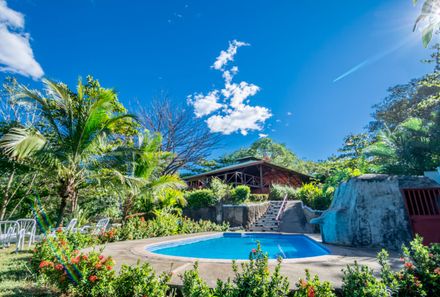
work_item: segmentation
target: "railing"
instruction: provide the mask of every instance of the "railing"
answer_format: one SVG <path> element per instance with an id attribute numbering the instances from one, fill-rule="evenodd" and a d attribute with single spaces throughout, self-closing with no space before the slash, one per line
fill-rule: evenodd
<path id="1" fill-rule="evenodd" d="M 279 221 L 280 218 L 283 213 L 287 203 L 288 195 L 286 194 L 284 198 L 282 203 L 275 220 L 278 221 Z"/>

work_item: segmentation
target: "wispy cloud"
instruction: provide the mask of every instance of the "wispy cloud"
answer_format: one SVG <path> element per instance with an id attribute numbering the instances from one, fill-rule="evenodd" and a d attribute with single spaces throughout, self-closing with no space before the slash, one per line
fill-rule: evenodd
<path id="1" fill-rule="evenodd" d="M 7 6 L 7 2 L 4 0 L 0 0 L 0 71 L 7 72 L 18 73 L 25 76 L 30 76 L 36 79 L 42 77 L 44 74 L 43 70 L 40 65 L 35 59 L 30 43 L 30 35 L 23 31 L 25 23 L 24 19 L 24 15 L 19 12 L 13 10 Z"/>
<path id="2" fill-rule="evenodd" d="M 268 108 L 260 106 L 251 106 L 249 97 L 256 95 L 261 90 L 258 86 L 244 81 L 237 83 L 233 82 L 234 77 L 238 72 L 238 66 L 227 67 L 229 63 L 233 61 L 239 47 L 246 46 L 250 44 L 235 40 L 230 43 L 227 51 L 222 51 L 212 66 L 212 68 L 221 72 L 224 80 L 224 87 L 221 89 L 216 89 L 211 91 L 206 95 L 198 93 L 188 96 L 188 103 L 194 107 L 194 112 L 197 117 L 209 116 L 206 121 L 210 131 L 215 133 L 230 134 L 239 132 L 243 135 L 247 135 L 249 131 L 255 130 L 260 131 L 265 121 L 273 115 Z"/>

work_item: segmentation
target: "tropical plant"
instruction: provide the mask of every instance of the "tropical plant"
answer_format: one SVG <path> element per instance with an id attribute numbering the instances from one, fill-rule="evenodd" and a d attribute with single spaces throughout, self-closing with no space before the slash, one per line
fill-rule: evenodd
<path id="1" fill-rule="evenodd" d="M 304 184 L 304 185 L 296 191 L 295 197 L 300 200 L 306 205 L 314 209 L 319 210 L 326 210 L 330 205 L 332 198 L 333 192 L 328 191 L 324 191 L 323 188 L 313 183 Z"/>
<path id="2" fill-rule="evenodd" d="M 296 189 L 292 187 L 287 185 L 273 184 L 270 189 L 269 195 L 269 199 L 272 200 L 282 200 L 287 196 L 288 199 L 296 199 Z"/>
<path id="3" fill-rule="evenodd" d="M 186 193 L 186 199 L 188 203 L 188 207 L 197 209 L 198 208 L 213 206 L 218 202 L 217 198 L 214 194 L 212 190 L 208 189 L 199 189 L 191 191 L 190 191 Z"/>
<path id="4" fill-rule="evenodd" d="M 178 190 L 186 187 L 186 184 L 176 175 L 161 175 L 158 171 L 160 168 L 161 161 L 167 158 L 169 153 L 160 151 L 162 137 L 157 134 L 151 135 L 147 132 L 137 138 L 137 145 L 135 145 L 129 150 L 122 148 L 118 151 L 114 151 L 112 155 L 117 159 L 117 163 L 108 163 L 107 168 L 103 171 L 112 181 L 114 186 L 119 193 L 122 199 L 122 214 L 124 221 L 134 210 L 139 211 L 143 214 L 151 214 L 154 209 L 163 206 L 172 207 L 178 205 L 186 205 L 183 195 Z"/>
<path id="5" fill-rule="evenodd" d="M 424 22 L 425 24 L 423 28 L 422 35 L 422 41 L 424 46 L 427 47 L 431 40 L 432 40 L 433 34 L 437 32 L 439 28 L 440 24 L 440 19 L 439 15 L 440 11 L 440 2 L 437 0 L 424 0 L 422 7 L 421 13 L 417 18 L 414 25 L 414 31 L 420 23 L 420 22 Z M 413 0 L 414 5 L 418 4 L 418 0 Z"/>
<path id="6" fill-rule="evenodd" d="M 243 185 L 237 185 L 231 192 L 231 200 L 232 200 L 234 204 L 240 204 L 244 202 L 249 199 L 250 195 L 250 190 L 249 186 Z"/>
<path id="7" fill-rule="evenodd" d="M 439 114 L 435 114 L 434 120 L 430 122 L 417 118 L 411 118 L 402 123 L 395 130 L 383 130 L 378 136 L 377 141 L 370 146 L 365 153 L 373 158 L 373 162 L 379 166 L 379 171 L 384 173 L 420 175 L 425 171 L 434 169 L 438 166 L 440 159 L 440 151 L 438 147 L 439 142 L 438 138 L 440 118 Z"/>
<path id="8" fill-rule="evenodd" d="M 343 270 L 343 279 L 342 290 L 344 296 L 361 297 L 388 297 L 389 295 L 386 286 L 383 281 L 379 280 L 373 275 L 373 271 L 366 265 L 360 265 L 356 262 L 352 265 L 348 265 L 346 269 Z"/>
<path id="9" fill-rule="evenodd" d="M 113 90 L 102 88 L 97 80 L 87 76 L 87 83 L 83 84 L 80 78 L 78 82 L 76 93 L 69 89 L 67 85 L 44 79 L 45 92 L 43 94 L 36 90 L 32 90 L 21 84 L 17 84 L 9 90 L 12 101 L 22 104 L 34 104 L 39 113 L 41 118 L 37 126 L 29 127 L 21 125 L 12 128 L 0 139 L 0 147 L 11 160 L 26 160 L 27 165 L 35 171 L 39 171 L 56 182 L 58 195 L 60 200 L 57 216 L 57 225 L 61 224 L 68 202 L 73 211 L 78 207 L 78 190 L 87 185 L 86 180 L 95 178 L 92 173 L 112 146 L 104 147 L 100 145 L 106 140 L 115 145 L 117 135 L 134 133 L 131 128 L 131 118 L 117 98 L 116 94 Z"/>
<path id="10" fill-rule="evenodd" d="M 312 278 L 309 271 L 306 269 L 306 275 L 305 279 L 300 279 L 296 284 L 296 290 L 293 296 L 296 297 L 308 297 L 312 296 L 325 297 L 337 297 L 333 291 L 332 285 L 328 281 L 321 282 L 317 274 Z"/>

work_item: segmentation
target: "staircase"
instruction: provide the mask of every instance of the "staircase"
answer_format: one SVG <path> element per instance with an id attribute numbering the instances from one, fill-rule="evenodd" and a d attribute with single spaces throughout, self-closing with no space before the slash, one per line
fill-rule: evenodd
<path id="1" fill-rule="evenodd" d="M 277 217 L 280 212 L 281 207 L 283 207 L 283 201 L 270 201 L 270 205 L 267 210 L 265 214 L 248 228 L 249 231 L 258 232 L 277 232 L 278 230 L 279 225 L 279 221 L 277 221 Z"/>

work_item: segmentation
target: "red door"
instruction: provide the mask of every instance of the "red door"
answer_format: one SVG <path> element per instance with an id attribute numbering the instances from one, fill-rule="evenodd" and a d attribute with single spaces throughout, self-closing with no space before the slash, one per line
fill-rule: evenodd
<path id="1" fill-rule="evenodd" d="M 440 243 L 440 188 L 426 188 L 424 189 L 402 189 L 403 194 L 406 206 L 410 219 L 412 230 L 414 235 L 417 234 L 421 235 L 424 239 L 424 244 L 435 243 Z"/>

